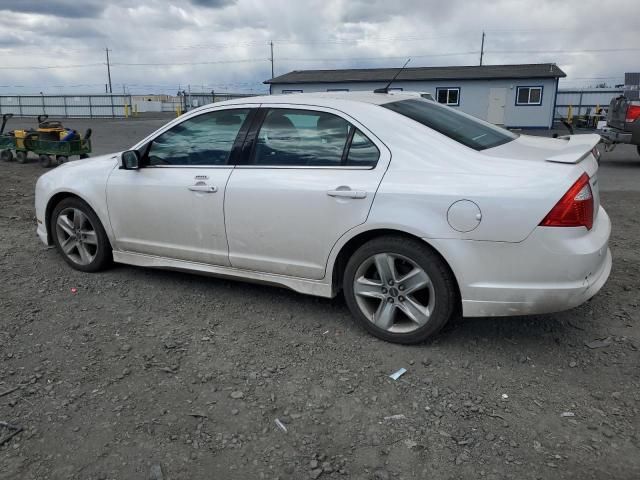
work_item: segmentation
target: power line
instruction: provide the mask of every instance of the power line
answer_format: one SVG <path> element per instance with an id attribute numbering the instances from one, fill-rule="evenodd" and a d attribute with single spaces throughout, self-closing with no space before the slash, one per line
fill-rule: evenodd
<path id="1" fill-rule="evenodd" d="M 434 54 L 388 56 L 366 57 L 341 57 L 323 58 L 315 57 L 311 58 L 297 57 L 279 58 L 280 61 L 295 62 L 313 62 L 346 61 L 391 60 L 404 59 L 408 57 L 415 58 L 428 58 L 475 55 L 481 52 L 472 49 L 471 51 Z M 256 58 L 249 59 L 221 60 L 198 62 L 110 62 L 109 66 L 125 66 L 129 67 L 142 66 L 154 67 L 210 65 L 244 63 L 260 63 L 270 59 Z M 486 51 L 482 53 L 501 54 L 547 54 L 551 53 L 558 54 L 601 53 L 629 52 L 640 51 L 640 48 L 605 48 L 603 49 L 561 50 L 496 50 Z M 89 63 L 87 64 L 57 65 L 31 66 L 0 66 L 0 70 L 37 70 L 83 68 L 103 67 L 105 63 Z"/>
<path id="2" fill-rule="evenodd" d="M 100 67 L 104 66 L 104 63 L 93 63 L 89 64 L 84 64 L 62 65 L 34 66 L 0 66 L 0 70 L 41 70 L 56 69 L 77 68 Z"/>
<path id="3" fill-rule="evenodd" d="M 623 52 L 640 51 L 640 48 L 608 48 L 606 49 L 593 49 L 571 50 L 507 50 L 501 51 L 495 50 L 489 51 L 486 53 L 501 54 L 532 54 L 553 53 L 564 54 L 568 53 L 572 54 L 579 53 L 604 53 Z"/>

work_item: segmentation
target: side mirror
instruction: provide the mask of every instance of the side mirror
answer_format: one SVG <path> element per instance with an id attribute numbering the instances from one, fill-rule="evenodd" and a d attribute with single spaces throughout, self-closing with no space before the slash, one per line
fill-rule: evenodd
<path id="1" fill-rule="evenodd" d="M 136 170 L 140 168 L 141 164 L 141 157 L 140 153 L 136 150 L 131 150 L 121 153 L 121 168 L 127 170 Z"/>

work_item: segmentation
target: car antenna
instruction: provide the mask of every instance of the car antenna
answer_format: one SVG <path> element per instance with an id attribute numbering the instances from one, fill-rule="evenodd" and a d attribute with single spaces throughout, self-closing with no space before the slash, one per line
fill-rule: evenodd
<path id="1" fill-rule="evenodd" d="M 385 93 L 385 94 L 389 93 L 389 88 L 410 61 L 411 60 L 409 57 L 408 59 L 405 63 L 398 71 L 385 87 L 376 89 L 375 88 L 374 93 Z"/>

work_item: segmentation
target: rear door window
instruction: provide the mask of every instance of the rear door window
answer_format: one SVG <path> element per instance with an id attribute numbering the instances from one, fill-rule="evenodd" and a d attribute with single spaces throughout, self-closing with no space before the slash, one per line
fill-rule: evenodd
<path id="1" fill-rule="evenodd" d="M 314 167 L 375 166 L 379 156 L 379 151 L 371 141 L 352 125 L 341 117 L 327 112 L 293 109 L 273 109 L 268 110 L 257 137 L 251 164 L 263 166 Z"/>

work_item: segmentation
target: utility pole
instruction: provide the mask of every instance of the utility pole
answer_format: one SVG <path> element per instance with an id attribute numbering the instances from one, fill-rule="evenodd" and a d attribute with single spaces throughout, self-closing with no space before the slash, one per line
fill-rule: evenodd
<path id="1" fill-rule="evenodd" d="M 480 56 L 480 66 L 484 65 L 483 64 L 484 43 L 485 39 L 485 33 L 483 30 L 482 35 L 481 49 Z"/>
<path id="2" fill-rule="evenodd" d="M 270 58 L 271 66 L 271 78 L 274 78 L 274 48 L 273 41 L 270 41 L 270 50 L 271 54 Z"/>
<path id="3" fill-rule="evenodd" d="M 106 49 L 105 47 L 106 55 L 107 69 L 108 77 L 109 93 L 112 93 L 112 85 L 110 72 L 110 68 L 109 51 L 108 46 Z"/>

